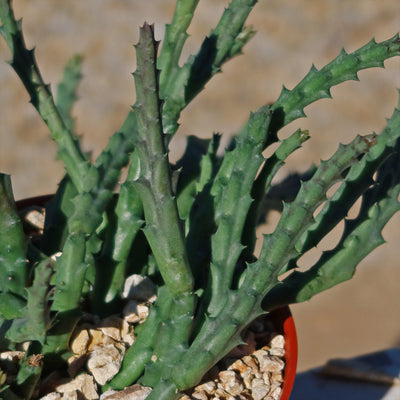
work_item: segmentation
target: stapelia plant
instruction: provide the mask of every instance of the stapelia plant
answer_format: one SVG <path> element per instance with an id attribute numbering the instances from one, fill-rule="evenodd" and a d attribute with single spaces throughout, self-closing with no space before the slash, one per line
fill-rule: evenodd
<path id="1" fill-rule="evenodd" d="M 400 55 L 399 35 L 378 44 L 374 40 L 349 55 L 344 49 L 334 60 L 318 71 L 314 66 L 292 91 L 284 87 L 277 101 L 254 111 L 222 156 L 219 151 L 219 134 L 206 141 L 189 136 L 184 156 L 174 166 L 168 160 L 168 146 L 177 129 L 180 113 L 227 61 L 238 54 L 254 33 L 243 25 L 256 0 L 233 0 L 196 54 L 180 66 L 178 62 L 198 0 L 177 0 L 173 22 L 167 26 L 160 52 L 151 25 L 143 24 L 136 47 L 137 67 L 134 77 L 137 100 L 119 131 L 111 137 L 108 145 L 95 161 L 88 160 L 75 135 L 71 110 L 80 76 L 81 58 L 75 57 L 67 66 L 55 100 L 48 85 L 42 79 L 33 51 L 26 48 L 20 22 L 15 19 L 10 0 L 0 0 L 1 33 L 12 54 L 11 64 L 28 91 L 32 103 L 49 128 L 51 136 L 58 146 L 58 156 L 65 164 L 66 174 L 52 200 L 47 204 L 44 231 L 40 241 L 25 236 L 13 199 L 9 177 L 0 175 L 0 341 L 2 349 L 19 349 L 23 343 L 30 343 L 19 364 L 16 379 L 1 388 L 5 399 L 31 398 L 40 379 L 56 367 L 62 368 L 68 355 L 71 333 L 83 314 L 89 312 L 103 317 L 121 311 L 123 282 L 130 273 L 148 275 L 158 286 L 158 297 L 146 320 L 135 333 L 138 338 L 126 353 L 120 372 L 102 388 L 121 389 L 137 381 L 154 389 L 148 399 L 176 399 L 181 391 L 194 386 L 215 363 L 240 342 L 243 329 L 258 316 L 278 306 L 303 301 L 351 277 L 358 263 L 383 241 L 381 231 L 389 219 L 399 210 L 400 174 L 399 152 L 400 112 L 397 107 L 382 133 L 356 137 L 350 144 L 340 146 L 332 157 L 313 169 L 291 201 L 284 204 L 279 223 L 273 233 L 264 236 L 260 256 L 254 257 L 256 227 L 265 219 L 272 180 L 288 156 L 308 140 L 308 132 L 299 130 L 283 141 L 278 138 L 279 130 L 295 119 L 304 117 L 304 107 L 317 100 L 330 97 L 330 87 L 348 80 L 357 80 L 357 72 L 365 68 L 382 67 L 386 59 Z M 343 235 L 339 243 L 306 270 L 298 271 L 296 263 L 300 256 L 316 245 L 342 220 L 346 221 Z M 346 220 L 347 212 L 360 197 L 363 203 L 356 219 Z M 121 170 L 129 165 L 127 177 L 115 196 Z M 271 157 L 264 158 L 263 151 L 277 141 L 279 145 Z M 327 199 L 327 190 L 339 182 L 337 190 Z M 316 208 L 325 202 L 316 216 Z"/>

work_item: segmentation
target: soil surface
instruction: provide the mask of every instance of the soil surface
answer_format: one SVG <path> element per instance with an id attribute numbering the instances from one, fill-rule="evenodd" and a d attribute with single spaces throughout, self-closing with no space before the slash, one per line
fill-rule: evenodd
<path id="1" fill-rule="evenodd" d="M 234 59 L 207 87 L 207 91 L 198 97 L 182 115 L 181 130 L 172 143 L 171 156 L 175 160 L 183 150 L 186 135 L 191 134 L 208 137 L 214 132 L 224 133 L 227 137 L 237 131 L 245 121 L 249 112 L 277 98 L 284 83 L 290 89 L 305 75 L 313 62 L 319 68 L 335 57 L 344 46 L 348 52 L 357 49 L 374 37 L 378 42 L 392 37 L 400 27 L 400 10 L 397 0 L 354 0 L 342 1 L 298 0 L 287 2 L 276 0 L 262 0 L 255 8 L 249 22 L 258 32 L 245 49 L 245 55 Z M 22 17 L 28 45 L 37 49 L 36 54 L 46 82 L 56 83 L 61 79 L 63 66 L 74 53 L 84 54 L 83 82 L 79 90 L 79 99 L 75 111 L 77 132 L 83 135 L 83 147 L 97 156 L 107 142 L 109 135 L 118 129 L 134 100 L 133 80 L 130 74 L 135 68 L 135 57 L 132 45 L 138 41 L 138 26 L 144 22 L 155 23 L 157 37 L 162 38 L 163 27 L 171 18 L 174 2 L 170 0 L 59 1 L 47 0 L 14 0 L 17 17 Z M 299 371 L 324 363 L 328 358 L 346 357 L 400 345 L 399 308 L 400 284 L 399 251 L 396 240 L 400 235 L 399 215 L 389 223 L 384 232 L 387 243 L 378 249 L 361 264 L 353 280 L 313 299 L 307 304 L 292 307 L 298 330 L 300 354 Z M 379 69 L 364 71 L 359 74 L 361 82 L 350 82 L 332 90 L 333 100 L 324 100 L 305 109 L 309 119 L 295 121 L 280 134 L 284 137 L 298 128 L 309 129 L 312 138 L 288 162 L 282 176 L 293 170 L 306 170 L 311 163 L 329 157 L 341 142 L 348 143 L 355 134 L 366 134 L 381 130 L 399 99 L 395 87 L 400 87 L 400 58 L 386 61 L 386 70 Z M 2 39 L 0 45 L 0 171 L 12 174 L 15 196 L 19 198 L 54 192 L 63 173 L 63 166 L 54 160 L 57 151 L 48 136 L 46 128 L 35 113 L 21 84 L 5 61 L 11 57 Z M 226 3 L 222 0 L 201 0 L 184 56 L 196 51 L 203 38 L 215 24 Z M 326 248 L 332 247 L 339 238 L 339 232 L 326 241 Z M 271 229 L 275 218 L 271 215 L 267 229 Z M 307 256 L 315 259 L 316 251 Z"/>

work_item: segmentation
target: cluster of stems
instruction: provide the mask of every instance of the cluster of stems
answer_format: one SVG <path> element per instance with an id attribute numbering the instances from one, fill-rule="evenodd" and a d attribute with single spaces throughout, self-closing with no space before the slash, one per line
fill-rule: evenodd
<path id="1" fill-rule="evenodd" d="M 136 340 L 126 353 L 119 373 L 101 389 L 122 389 L 136 382 L 153 387 L 149 400 L 178 398 L 181 391 L 193 387 L 213 365 L 239 343 L 244 329 L 255 318 L 277 307 L 303 301 L 351 277 L 360 261 L 383 242 L 381 231 L 390 218 L 399 210 L 400 176 L 400 105 L 394 112 L 381 133 L 358 136 L 349 144 L 340 146 L 329 159 L 320 163 L 285 205 L 275 231 L 264 236 L 260 255 L 255 258 L 256 229 L 265 218 L 273 190 L 272 181 L 288 157 L 309 138 L 309 131 L 298 130 L 284 140 L 279 139 L 279 130 L 297 118 L 304 117 L 304 107 L 330 95 L 331 87 L 348 80 L 356 80 L 358 71 L 366 68 L 381 67 L 386 59 L 400 55 L 399 35 L 380 43 L 372 41 L 350 54 L 345 51 L 319 71 L 313 66 L 301 82 L 291 90 L 284 87 L 277 101 L 253 112 L 227 149 L 221 153 L 219 134 L 206 141 L 189 137 L 184 155 L 175 165 L 168 160 L 168 149 L 182 111 L 227 61 L 238 54 L 254 33 L 244 25 L 256 0 L 232 0 L 216 26 L 205 39 L 198 52 L 181 65 L 181 53 L 198 0 L 178 0 L 171 24 L 167 25 L 161 50 L 155 40 L 153 26 L 144 23 L 136 49 L 137 68 L 134 74 L 136 102 L 119 130 L 96 160 L 90 160 L 81 149 L 71 113 L 80 79 L 81 58 L 76 56 L 68 63 L 55 97 L 42 77 L 33 51 L 26 48 L 21 23 L 14 16 L 11 0 L 0 0 L 1 33 L 12 54 L 11 64 L 29 93 L 31 102 L 47 125 L 67 172 L 53 198 L 46 205 L 46 221 L 40 243 L 26 235 L 14 201 L 9 176 L 0 174 L 0 350 L 13 350 L 28 342 L 29 347 L 19 365 L 16 380 L 0 388 L 6 399 L 31 399 L 40 379 L 56 366 L 62 368 L 70 354 L 69 342 L 71 334 L 84 313 L 89 312 L 103 317 L 120 312 L 123 306 L 122 290 L 126 277 L 133 273 L 149 276 L 158 286 L 157 301 L 151 308 L 147 319 L 136 333 Z M 339 243 L 306 270 L 297 270 L 297 259 L 316 245 L 343 219 L 346 227 Z M 363 204 L 356 219 L 346 220 L 348 211 L 361 198 Z M 280 143 L 272 155 L 266 158 L 264 151 L 275 143 Z M 115 189 L 125 168 L 129 170 L 116 195 Z M 327 197 L 328 189 L 338 183 L 335 193 Z M 38 355 L 41 362 L 31 364 L 30 357 Z"/>

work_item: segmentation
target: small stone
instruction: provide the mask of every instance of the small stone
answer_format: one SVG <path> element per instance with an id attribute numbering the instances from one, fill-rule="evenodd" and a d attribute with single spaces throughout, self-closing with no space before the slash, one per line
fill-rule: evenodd
<path id="1" fill-rule="evenodd" d="M 39 231 L 43 231 L 44 227 L 45 219 L 45 213 L 44 208 L 40 207 L 31 207 L 26 210 L 25 209 L 24 217 L 24 221 Z"/>
<path id="2" fill-rule="evenodd" d="M 284 336 L 279 334 L 280 335 L 275 335 L 271 340 L 269 349 L 267 346 L 262 349 L 267 350 L 270 355 L 275 356 L 282 358 L 284 357 L 285 353 L 285 340 Z"/>
<path id="3" fill-rule="evenodd" d="M 283 381 L 283 376 L 282 371 L 272 372 L 270 379 L 271 382 L 275 382 L 281 384 Z"/>
<path id="4" fill-rule="evenodd" d="M 99 398 L 97 391 L 97 387 L 94 381 L 92 376 L 88 374 L 81 374 L 74 379 L 67 382 L 63 384 L 61 384 L 56 387 L 56 391 L 63 394 L 63 400 L 67 396 L 73 396 L 73 392 L 80 392 L 84 395 L 86 400 L 95 400 Z M 70 398 L 73 399 L 73 397 Z"/>
<path id="5" fill-rule="evenodd" d="M 196 386 L 196 390 L 199 391 L 203 391 L 208 394 L 210 395 L 214 393 L 216 389 L 216 383 L 213 381 L 208 381 Z"/>
<path id="6" fill-rule="evenodd" d="M 57 252 L 53 254 L 49 257 L 54 261 L 58 261 L 57 260 L 62 254 L 62 252 Z"/>
<path id="7" fill-rule="evenodd" d="M 263 372 L 262 378 L 265 384 L 269 386 L 271 385 L 271 378 L 270 373 L 266 372 L 264 374 Z"/>
<path id="8" fill-rule="evenodd" d="M 285 350 L 282 348 L 272 348 L 268 350 L 268 354 L 271 356 L 275 356 L 281 358 L 283 358 L 285 354 Z"/>
<path id="9" fill-rule="evenodd" d="M 200 400 L 208 400 L 208 398 L 207 394 L 203 391 L 197 391 L 197 390 L 191 395 L 193 399 Z"/>
<path id="10" fill-rule="evenodd" d="M 107 400 L 116 399 L 115 395 L 118 393 L 116 390 L 109 389 L 101 395 L 99 400 Z"/>
<path id="11" fill-rule="evenodd" d="M 76 332 L 71 342 L 71 349 L 74 354 L 81 355 L 86 353 L 90 342 L 90 337 L 88 331 L 85 329 L 80 329 L 82 330 Z"/>
<path id="12" fill-rule="evenodd" d="M 127 322 L 135 324 L 139 324 L 143 322 L 147 319 L 149 311 L 149 307 L 142 303 L 139 303 L 134 300 L 130 300 L 126 305 L 123 310 L 123 314 L 124 318 Z"/>
<path id="13" fill-rule="evenodd" d="M 244 389 L 243 383 L 241 381 L 238 375 L 235 371 L 231 370 L 226 370 L 228 371 L 221 371 L 219 374 L 219 380 L 222 387 L 226 392 L 233 396 L 235 396 L 241 393 Z"/>
<path id="14" fill-rule="evenodd" d="M 97 348 L 90 354 L 87 366 L 94 378 L 100 385 L 104 385 L 108 381 L 116 375 L 120 368 L 122 361 L 123 357 L 123 353 L 114 345 L 109 345 Z"/>
<path id="15" fill-rule="evenodd" d="M 81 400 L 79 399 L 83 397 L 78 394 L 78 391 L 74 390 L 74 391 L 64 393 L 62 397 L 62 400 Z"/>
<path id="16" fill-rule="evenodd" d="M 246 364 L 245 364 L 243 360 L 239 359 L 237 360 L 228 366 L 228 370 L 232 370 L 237 371 L 239 372 L 242 377 L 244 373 L 245 374 L 246 374 L 251 371 L 251 368 Z"/>
<path id="17" fill-rule="evenodd" d="M 268 394 L 270 387 L 264 383 L 263 379 L 255 378 L 252 382 L 252 386 L 251 391 L 253 399 L 254 400 L 261 400 Z"/>
<path id="18" fill-rule="evenodd" d="M 270 392 L 268 396 L 268 399 L 275 400 L 279 400 L 281 396 L 282 391 L 281 387 L 277 387 Z"/>
<path id="19" fill-rule="evenodd" d="M 126 279 L 124 284 L 124 288 L 122 296 L 123 298 L 132 299 L 141 302 L 148 302 L 152 303 L 156 300 L 157 296 L 157 288 L 155 284 L 147 277 L 135 274 L 133 274 Z"/>
<path id="20" fill-rule="evenodd" d="M 124 321 L 120 318 L 116 316 L 111 316 L 101 321 L 101 324 L 100 329 L 104 335 L 110 337 L 116 341 L 120 341 L 121 339 L 121 330 L 123 322 Z"/>
<path id="21" fill-rule="evenodd" d="M 225 391 L 222 387 L 218 387 L 215 394 L 216 397 L 221 399 L 228 400 L 228 399 L 231 400 L 231 397 L 229 393 Z"/>
<path id="22" fill-rule="evenodd" d="M 109 340 L 108 343 L 106 343 L 104 333 L 99 329 L 89 329 L 90 342 L 87 350 L 91 352 L 98 347 L 102 347 L 103 345 L 107 344 L 111 344 Z"/>
<path id="23" fill-rule="evenodd" d="M 276 389 L 281 387 L 281 383 L 280 382 L 274 381 L 271 380 L 271 386 L 270 391 L 271 393 L 275 391 Z"/>
<path id="24" fill-rule="evenodd" d="M 31 343 L 30 341 L 27 341 L 22 343 L 22 348 L 25 353 L 28 349 Z"/>
<path id="25" fill-rule="evenodd" d="M 146 387 L 136 384 L 135 385 L 128 387 L 121 391 L 115 392 L 117 391 L 109 390 L 101 395 L 100 400 L 145 400 L 150 393 L 152 389 L 150 387 Z"/>
<path id="26" fill-rule="evenodd" d="M 250 367 L 251 371 L 251 376 L 257 378 L 261 378 L 262 375 L 260 371 L 259 366 L 255 360 L 252 356 L 246 356 L 242 358 L 243 362 Z"/>
<path id="27" fill-rule="evenodd" d="M 24 356 L 24 352 L 22 351 L 8 351 L 0 353 L 0 359 L 18 363 L 23 357 Z"/>
<path id="28" fill-rule="evenodd" d="M 40 398 L 40 400 L 62 400 L 62 396 L 61 394 L 56 392 L 53 392 L 48 394 L 43 397 Z"/>
<path id="29" fill-rule="evenodd" d="M 263 350 L 257 350 L 257 351 L 253 353 L 253 355 L 257 360 L 259 364 L 260 371 L 263 372 L 272 372 L 279 371 L 283 370 L 283 369 L 285 365 L 283 361 L 278 357 L 274 356 L 270 356 L 267 351 Z"/>
<path id="30" fill-rule="evenodd" d="M 270 347 L 273 348 L 279 348 L 283 349 L 285 345 L 285 339 L 283 335 L 275 335 L 277 336 L 273 337 L 270 343 Z"/>
<path id="31" fill-rule="evenodd" d="M 121 332 L 121 338 L 123 342 L 130 346 L 133 344 L 136 338 L 135 338 L 133 326 L 130 324 L 124 319 L 122 323 Z"/>

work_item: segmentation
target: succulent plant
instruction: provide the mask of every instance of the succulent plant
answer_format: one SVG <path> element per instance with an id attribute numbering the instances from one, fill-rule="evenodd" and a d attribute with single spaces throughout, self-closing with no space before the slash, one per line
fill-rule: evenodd
<path id="1" fill-rule="evenodd" d="M 329 97 L 331 87 L 348 80 L 357 80 L 358 70 L 382 66 L 386 59 L 400 55 L 400 35 L 379 43 L 372 41 L 350 54 L 343 50 L 334 60 L 319 70 L 313 66 L 301 82 L 291 90 L 284 88 L 276 101 L 253 112 L 227 149 L 221 149 L 219 134 L 207 140 L 189 136 L 184 156 L 175 164 L 169 163 L 168 145 L 177 130 L 180 113 L 229 59 L 239 54 L 254 32 L 243 25 L 256 0 L 232 0 L 216 26 L 205 39 L 196 55 L 190 56 L 181 67 L 178 62 L 198 0 L 177 0 L 173 20 L 167 27 L 161 49 L 155 40 L 153 26 L 146 23 L 140 29 L 140 40 L 136 46 L 137 68 L 134 74 L 136 101 L 119 131 L 112 136 L 103 152 L 93 162 L 81 149 L 71 113 L 80 79 L 81 57 L 74 57 L 66 67 L 63 80 L 58 87 L 56 99 L 42 77 L 33 50 L 26 49 L 21 22 L 15 19 L 11 0 L 0 0 L 1 33 L 12 54 L 11 64 L 28 92 L 32 103 L 48 127 L 67 172 L 56 193 L 46 206 L 44 230 L 39 240 L 26 235 L 14 202 L 9 175 L 0 174 L 0 343 L 2 349 L 13 350 L 29 344 L 20 362 L 16 380 L 0 388 L 3 397 L 30 399 L 40 378 L 54 368 L 62 367 L 70 354 L 69 341 L 76 324 L 88 312 L 104 317 L 121 311 L 123 285 L 127 276 L 134 273 L 147 276 L 158 286 L 157 299 L 146 320 L 135 332 L 136 340 L 126 353 L 120 372 L 102 388 L 121 389 L 136 382 L 154 388 L 147 399 L 176 399 L 181 391 L 194 386 L 215 363 L 241 342 L 241 333 L 251 321 L 279 306 L 300 302 L 352 277 L 359 262 L 383 241 L 381 231 L 390 218 L 399 210 L 400 174 L 399 152 L 400 112 L 397 107 L 381 133 L 357 137 L 349 144 L 340 146 L 330 158 L 311 170 L 289 202 L 285 202 L 276 230 L 264 236 L 260 255 L 255 257 L 256 228 L 265 220 L 273 190 L 272 180 L 290 154 L 299 149 L 309 136 L 308 131 L 298 130 L 285 139 L 279 140 L 278 131 L 292 121 L 305 116 L 303 109 L 312 102 Z M 343 219 L 346 226 L 340 242 L 306 270 L 297 268 L 297 260 L 307 251 L 317 245 Z M 361 198 L 363 203 L 355 219 L 346 219 L 348 211 Z M 280 143 L 271 156 L 265 157 L 262 152 L 274 143 Z M 126 166 L 129 173 L 116 194 L 116 187 Z M 334 194 L 327 196 L 328 189 L 339 182 Z"/>

